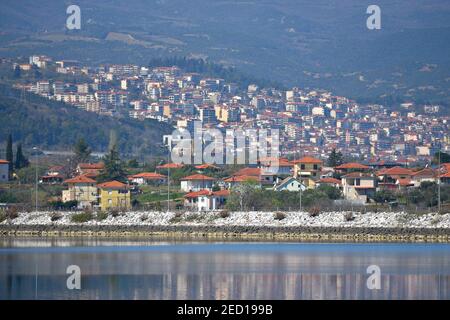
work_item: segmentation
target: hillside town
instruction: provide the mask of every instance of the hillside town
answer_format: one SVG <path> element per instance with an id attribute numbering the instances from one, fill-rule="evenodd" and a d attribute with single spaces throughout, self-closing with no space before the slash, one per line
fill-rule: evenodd
<path id="1" fill-rule="evenodd" d="M 25 83 L 18 83 L 14 86 L 23 92 L 23 96 L 30 92 L 52 100 L 64 102 L 84 110 L 114 117 L 128 117 L 141 120 L 150 119 L 168 123 L 179 129 L 186 129 L 192 132 L 195 121 L 200 121 L 204 129 L 215 128 L 224 132 L 228 129 L 278 129 L 280 133 L 281 156 L 290 159 L 296 155 L 324 158 L 334 149 L 340 150 L 348 157 L 356 161 L 389 161 L 403 166 L 417 162 L 428 163 L 438 151 L 448 152 L 450 148 L 449 117 L 440 115 L 442 107 L 438 105 L 424 105 L 418 106 L 413 103 L 402 103 L 400 109 L 394 111 L 390 106 L 375 104 L 362 104 L 323 90 L 306 90 L 294 87 L 287 90 L 260 87 L 253 83 L 244 88 L 238 83 L 229 83 L 220 78 L 209 77 L 198 73 L 189 73 L 176 66 L 152 67 L 132 65 L 103 65 L 95 67 L 85 66 L 76 61 L 55 60 L 48 56 L 34 55 L 26 61 L 18 59 L 2 59 L 2 64 L 9 64 L 18 77 L 31 73 L 56 75 Z M 64 80 L 66 76 L 79 77 L 77 83 Z"/>

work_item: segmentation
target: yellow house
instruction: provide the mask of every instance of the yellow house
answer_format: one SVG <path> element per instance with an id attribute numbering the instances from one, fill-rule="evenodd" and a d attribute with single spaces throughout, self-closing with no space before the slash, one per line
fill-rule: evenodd
<path id="1" fill-rule="evenodd" d="M 98 185 L 99 192 L 100 198 L 100 206 L 101 210 L 116 209 L 131 209 L 131 194 L 129 189 L 127 185 L 118 181 L 110 181 Z"/>
<path id="2" fill-rule="evenodd" d="M 294 165 L 294 177 L 296 178 L 300 177 L 303 179 L 309 178 L 315 180 L 320 178 L 320 173 L 322 169 L 323 162 L 319 159 L 307 156 L 302 158 L 298 160 L 293 161 Z"/>
<path id="3" fill-rule="evenodd" d="M 96 181 L 84 175 L 80 175 L 71 179 L 65 180 L 64 183 L 68 185 L 68 190 L 63 190 L 62 195 L 62 202 L 77 201 L 78 203 L 78 208 L 90 208 L 94 206 L 97 202 L 97 197 L 98 195 L 97 190 Z"/>

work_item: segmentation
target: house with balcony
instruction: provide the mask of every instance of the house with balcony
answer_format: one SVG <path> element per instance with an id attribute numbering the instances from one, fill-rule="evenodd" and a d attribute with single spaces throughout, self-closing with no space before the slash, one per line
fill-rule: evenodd
<path id="1" fill-rule="evenodd" d="M 313 157 L 307 156 L 300 159 L 292 161 L 294 165 L 294 177 L 298 179 L 309 178 L 315 180 L 319 178 L 322 170 L 323 161 Z"/>
<path id="2" fill-rule="evenodd" d="M 358 203 L 364 204 L 374 197 L 376 190 L 377 185 L 377 181 L 376 177 L 371 174 L 367 173 L 357 172 L 353 172 L 345 175 L 341 178 L 342 188 L 343 195 L 346 200 Z"/>
<path id="3" fill-rule="evenodd" d="M 62 166 L 54 166 L 50 168 L 42 178 L 41 176 L 40 183 L 45 184 L 61 184 L 64 180 L 66 177 L 64 173 L 64 167 Z"/>
<path id="4" fill-rule="evenodd" d="M 409 180 L 410 182 L 414 173 L 412 170 L 398 166 L 394 167 L 380 170 L 376 173 L 378 180 L 378 185 L 380 189 L 387 189 L 394 190 L 399 189 L 399 180 L 404 184 Z"/>
<path id="5" fill-rule="evenodd" d="M 78 205 L 78 208 L 82 209 L 87 208 L 91 208 L 98 203 L 98 194 L 97 185 L 96 181 L 91 178 L 83 175 L 68 179 L 63 182 L 68 185 L 68 189 L 62 191 L 62 201 L 65 202 L 73 201 L 77 201 Z"/>
<path id="6" fill-rule="evenodd" d="M 204 190 L 204 189 L 208 190 L 212 190 L 213 186 L 214 183 L 216 179 L 205 175 L 199 174 L 194 174 L 180 179 L 181 183 L 180 187 L 182 191 L 186 192 L 190 192 Z"/>

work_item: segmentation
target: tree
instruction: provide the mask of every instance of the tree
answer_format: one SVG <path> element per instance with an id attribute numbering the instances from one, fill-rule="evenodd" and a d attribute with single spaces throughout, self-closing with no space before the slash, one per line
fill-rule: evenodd
<path id="1" fill-rule="evenodd" d="M 388 190 L 380 190 L 375 193 L 374 198 L 375 202 L 379 203 L 383 203 L 390 202 L 396 200 L 396 197 L 392 191 Z"/>
<path id="2" fill-rule="evenodd" d="M 91 154 L 91 150 L 83 138 L 80 138 L 75 145 L 73 149 L 73 150 L 75 154 L 75 161 L 76 163 L 80 163 L 87 162 L 88 161 Z"/>
<path id="3" fill-rule="evenodd" d="M 327 165 L 331 167 L 335 167 L 341 165 L 343 162 L 343 156 L 341 152 L 339 151 L 337 152 L 335 148 L 331 151 L 331 152 L 327 160 Z"/>
<path id="4" fill-rule="evenodd" d="M 227 201 L 227 208 L 231 210 L 238 210 L 242 211 L 247 210 L 251 210 L 256 205 L 255 198 L 258 191 L 258 184 L 252 180 L 248 180 L 243 183 L 238 185 L 233 188 L 230 196 Z"/>
<path id="5" fill-rule="evenodd" d="M 124 169 L 116 146 L 113 146 L 109 153 L 105 156 L 103 160 L 105 165 L 103 170 L 102 170 L 97 178 L 98 182 L 102 182 L 114 180 L 120 181 L 126 183 L 127 181 L 126 177 L 126 173 Z"/>
<path id="6" fill-rule="evenodd" d="M 443 152 L 436 152 L 434 156 L 433 161 L 434 164 L 443 163 L 450 163 L 450 154 Z M 439 160 L 440 157 L 440 162 Z"/>
<path id="7" fill-rule="evenodd" d="M 109 140 L 108 151 L 110 151 L 114 148 L 117 148 L 118 146 L 117 130 L 111 129 L 110 132 L 109 136 Z"/>
<path id="8" fill-rule="evenodd" d="M 16 155 L 15 168 L 18 170 L 26 167 L 29 165 L 29 161 L 28 160 L 23 154 L 22 149 L 22 145 L 20 144 L 17 145 Z"/>
<path id="9" fill-rule="evenodd" d="M 138 163 L 137 159 L 130 159 L 128 162 L 128 167 L 133 168 L 138 168 L 139 166 L 139 161 Z"/>
<path id="10" fill-rule="evenodd" d="M 42 75 L 42 73 L 40 71 L 38 66 L 34 64 L 32 66 L 33 75 L 35 79 L 41 79 Z"/>
<path id="11" fill-rule="evenodd" d="M 16 65 L 14 69 L 14 78 L 18 79 L 21 78 L 21 70 L 19 65 Z"/>
<path id="12" fill-rule="evenodd" d="M 329 199 L 335 200 L 341 198 L 341 192 L 338 188 L 328 185 L 321 185 L 316 189 L 319 191 L 321 191 L 325 193 Z"/>
<path id="13" fill-rule="evenodd" d="M 12 140 L 12 136 L 13 135 L 9 134 L 7 139 L 6 152 L 6 159 L 9 163 L 9 178 L 11 179 L 13 171 L 13 151 Z"/>

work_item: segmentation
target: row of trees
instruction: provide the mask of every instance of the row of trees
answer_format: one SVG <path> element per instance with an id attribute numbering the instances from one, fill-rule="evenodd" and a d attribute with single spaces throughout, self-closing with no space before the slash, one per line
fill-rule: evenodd
<path id="1" fill-rule="evenodd" d="M 24 155 L 22 150 L 22 146 L 21 143 L 17 144 L 16 149 L 15 159 L 14 161 L 13 145 L 13 141 L 12 136 L 10 133 L 7 138 L 6 145 L 6 153 L 5 158 L 9 163 L 9 179 L 11 179 L 13 174 L 14 170 L 19 170 L 28 166 L 29 165 L 29 161 L 28 160 Z"/>
<path id="2" fill-rule="evenodd" d="M 243 211 L 258 210 L 264 211 L 283 210 L 297 210 L 301 207 L 307 209 L 312 207 L 319 206 L 323 208 L 328 206 L 331 207 L 334 200 L 341 198 L 341 194 L 340 190 L 331 186 L 323 185 L 316 189 L 310 189 L 303 191 L 300 196 L 300 192 L 278 191 L 263 189 L 259 187 L 254 183 L 249 181 L 233 189 L 226 203 L 226 209 L 233 211 L 239 210 Z"/>

